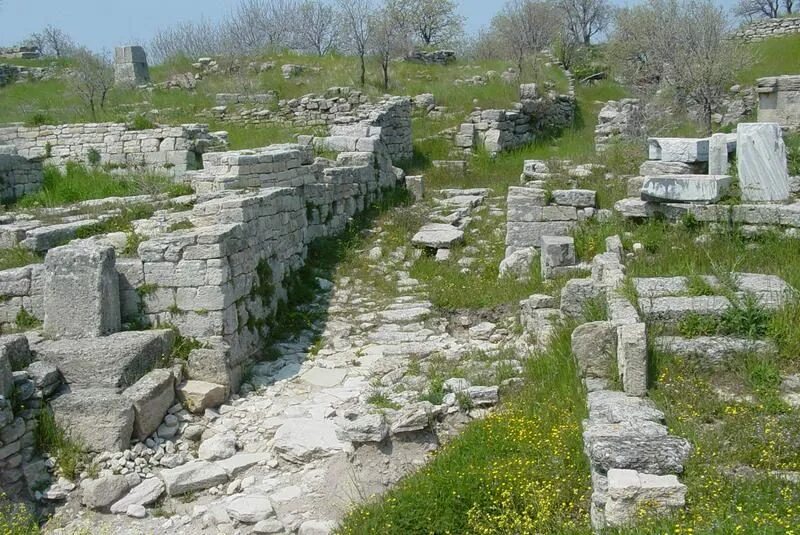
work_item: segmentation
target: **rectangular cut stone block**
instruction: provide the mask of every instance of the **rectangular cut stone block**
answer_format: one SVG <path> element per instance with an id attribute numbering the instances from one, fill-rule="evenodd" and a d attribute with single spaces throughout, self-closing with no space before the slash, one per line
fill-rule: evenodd
<path id="1" fill-rule="evenodd" d="M 507 226 L 506 245 L 506 250 L 507 256 L 517 250 L 529 247 L 540 248 L 542 236 L 568 236 L 576 223 L 575 221 L 549 221 L 547 222 L 509 222 Z"/>
<path id="2" fill-rule="evenodd" d="M 698 174 L 700 165 L 695 165 L 679 162 L 666 162 L 658 160 L 649 160 L 641 164 L 639 171 L 640 175 L 644 176 L 653 175 L 660 175 L 667 174 L 671 175 L 684 174 Z"/>
<path id="3" fill-rule="evenodd" d="M 134 434 L 139 440 L 143 441 L 157 429 L 175 399 L 174 376 L 170 370 L 158 369 L 148 373 L 124 392 L 124 396 L 132 401 L 135 415 Z"/>
<path id="4" fill-rule="evenodd" d="M 659 321 L 667 323 L 676 323 L 691 314 L 702 316 L 719 317 L 732 306 L 730 302 L 725 296 L 695 296 L 693 297 L 665 297 L 649 298 L 643 297 L 639 299 L 639 307 L 644 317 L 649 321 Z"/>
<path id="5" fill-rule="evenodd" d="M 541 239 L 541 271 L 543 280 L 551 278 L 558 272 L 558 268 L 573 266 L 577 263 L 575 254 L 574 239 L 571 237 L 553 236 L 543 236 Z"/>
<path id="6" fill-rule="evenodd" d="M 88 451 L 97 452 L 109 451 L 114 452 L 123 451 L 129 447 L 134 423 L 134 411 L 131 401 L 111 389 L 99 388 L 91 388 L 69 391 L 50 401 L 56 422 L 62 428 L 69 431 L 72 437 L 76 440 Z"/>
<path id="7" fill-rule="evenodd" d="M 720 200 L 727 192 L 731 183 L 731 177 L 726 175 L 663 175 L 659 176 L 646 176 L 641 191 L 642 200 L 658 202 L 663 201 L 693 203 L 714 203 Z"/>
<path id="8" fill-rule="evenodd" d="M 781 127 L 776 123 L 740 123 L 737 128 L 737 158 L 739 181 L 743 201 L 783 201 L 790 199 L 789 179 L 787 165 L 786 148 L 782 138 Z"/>
<path id="9" fill-rule="evenodd" d="M 617 326 L 617 360 L 620 377 L 624 391 L 628 394 L 634 396 L 645 396 L 647 392 L 647 344 L 646 327 L 644 323 L 636 323 Z"/>
<path id="10" fill-rule="evenodd" d="M 666 162 L 677 162 L 686 163 L 707 162 L 709 155 L 709 139 L 681 138 L 648 138 L 649 160 L 660 160 Z"/>
<path id="11" fill-rule="evenodd" d="M 674 510 L 684 507 L 687 487 L 679 482 L 675 475 L 656 475 L 641 473 L 634 470 L 610 469 L 607 475 L 607 499 L 605 509 L 605 520 L 608 527 L 616 528 L 630 525 L 638 521 L 640 512 L 644 510 L 649 513 L 666 514 Z"/>
<path id="12" fill-rule="evenodd" d="M 729 161 L 729 154 L 736 151 L 736 134 L 713 134 L 710 139 L 709 150 L 709 175 L 724 175 L 728 174 L 730 166 Z"/>
<path id="13" fill-rule="evenodd" d="M 57 337 L 78 338 L 104 336 L 120 330 L 121 322 L 119 279 L 115 267 L 115 252 L 113 247 L 96 244 L 83 243 L 58 247 L 49 251 L 45 259 L 44 306 L 44 330 L 49 335 Z"/>

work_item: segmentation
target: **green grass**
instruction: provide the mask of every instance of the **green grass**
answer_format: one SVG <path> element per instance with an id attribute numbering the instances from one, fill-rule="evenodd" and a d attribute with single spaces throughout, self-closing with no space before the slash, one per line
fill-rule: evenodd
<path id="1" fill-rule="evenodd" d="M 19 246 L 6 249 L 0 249 L 0 271 L 43 262 L 43 258 L 29 250 Z"/>
<path id="2" fill-rule="evenodd" d="M 548 351 L 527 361 L 525 372 L 526 385 L 514 393 L 505 396 L 502 408 L 485 419 L 471 425 L 459 436 L 442 448 L 425 468 L 407 477 L 381 498 L 357 507 L 347 516 L 337 533 L 341 535 L 401 535 L 422 533 L 441 534 L 479 534 L 588 533 L 588 508 L 591 489 L 588 462 L 584 454 L 581 433 L 581 419 L 585 417 L 585 397 L 570 352 L 570 328 L 561 328 Z"/>
<path id="3" fill-rule="evenodd" d="M 761 77 L 774 76 L 789 74 L 800 74 L 800 65 L 796 60 L 800 55 L 800 35 L 792 35 L 783 37 L 775 38 L 748 45 L 754 54 L 755 60 L 750 68 L 741 73 L 738 77 L 739 82 L 743 84 L 754 85 L 756 80 Z"/>
<path id="4" fill-rule="evenodd" d="M 48 409 L 44 409 L 40 413 L 35 433 L 36 446 L 38 451 L 48 453 L 56 457 L 58 469 L 63 476 L 71 480 L 75 480 L 85 462 L 85 450 L 79 442 L 58 426 L 53 415 Z"/>
<path id="5" fill-rule="evenodd" d="M 174 196 L 190 193 L 184 185 L 175 183 L 167 177 L 146 173 L 139 174 L 113 175 L 99 167 L 91 167 L 73 162 L 67 162 L 64 172 L 53 166 L 45 166 L 43 186 L 40 191 L 23 196 L 16 203 L 15 208 L 50 208 L 92 199 L 99 199 L 116 196 L 130 196 L 144 194 L 157 194 L 164 193 Z"/>

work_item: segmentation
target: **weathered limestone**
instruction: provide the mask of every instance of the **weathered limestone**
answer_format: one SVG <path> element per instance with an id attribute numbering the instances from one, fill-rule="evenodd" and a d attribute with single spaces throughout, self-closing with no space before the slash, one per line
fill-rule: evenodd
<path id="1" fill-rule="evenodd" d="M 610 322 L 592 322 L 581 324 L 575 328 L 571 337 L 572 350 L 582 377 L 610 379 L 613 355 L 616 353 L 617 333 L 615 326 Z"/>
<path id="2" fill-rule="evenodd" d="M 735 152 L 736 144 L 736 135 L 732 134 L 713 134 L 710 139 L 709 146 L 709 175 L 727 175 L 730 169 L 729 156 L 730 152 Z"/>
<path id="3" fill-rule="evenodd" d="M 676 138 L 648 138 L 649 160 L 660 160 L 666 162 L 677 162 L 689 164 L 700 162 L 707 162 L 709 154 L 709 139 Z"/>
<path id="4" fill-rule="evenodd" d="M 172 469 L 163 470 L 159 475 L 165 484 L 167 492 L 170 496 L 177 496 L 192 492 L 200 491 L 228 481 L 228 477 L 226 471 L 216 464 L 201 460 L 196 460 Z"/>
<path id="5" fill-rule="evenodd" d="M 73 338 L 94 337 L 107 335 L 120 330 L 121 318 L 119 295 L 119 279 L 114 267 L 115 263 L 115 253 L 112 247 L 86 243 L 58 247 L 49 251 L 45 259 L 44 329 L 50 336 Z"/>
<path id="6" fill-rule="evenodd" d="M 762 201 L 778 202 L 790 199 L 789 180 L 787 168 L 786 150 L 782 137 L 780 126 L 776 123 L 740 123 L 737 128 L 737 158 L 739 182 L 743 201 Z"/>
<path id="7" fill-rule="evenodd" d="M 194 413 L 202 413 L 205 409 L 217 407 L 225 401 L 227 394 L 226 388 L 221 385 L 195 380 L 191 380 L 184 383 L 178 387 L 177 393 L 180 400 L 188 410 Z"/>
<path id="8" fill-rule="evenodd" d="M 623 99 L 619 101 L 607 101 L 599 113 L 597 125 L 595 129 L 595 151 L 600 152 L 607 150 L 610 145 L 617 142 L 635 141 L 644 136 L 645 130 L 644 114 L 639 99 Z"/>
<path id="9" fill-rule="evenodd" d="M 800 128 L 800 75 L 786 75 L 782 76 L 762 78 L 757 80 L 757 90 L 759 99 L 758 116 L 758 123 L 776 123 L 785 128 L 794 130 Z"/>
<path id="10" fill-rule="evenodd" d="M 647 395 L 648 378 L 647 339 L 645 323 L 634 323 L 617 326 L 617 365 L 624 392 L 633 396 L 643 396 Z"/>
<path id="11" fill-rule="evenodd" d="M 407 190 L 409 191 L 416 201 L 421 202 L 424 198 L 424 176 L 407 176 L 405 179 L 405 185 Z"/>
<path id="12" fill-rule="evenodd" d="M 641 510 L 646 510 L 648 514 L 664 514 L 680 508 L 684 507 L 687 487 L 679 482 L 675 475 L 666 475 L 660 476 L 637 472 L 633 470 L 611 469 L 608 473 L 608 499 L 605 506 L 605 519 L 608 527 L 622 527 L 630 525 L 638 520 L 638 515 Z"/>
<path id="13" fill-rule="evenodd" d="M 128 492 L 129 486 L 125 477 L 121 475 L 108 475 L 93 479 L 87 479 L 83 481 L 81 486 L 82 492 L 82 504 L 91 509 L 98 510 L 102 510 L 106 509 Z"/>
<path id="14" fill-rule="evenodd" d="M 412 238 L 412 244 L 418 247 L 434 249 L 449 249 L 453 246 L 463 241 L 464 235 L 463 231 L 447 224 L 435 223 L 424 225 Z"/>
<path id="15" fill-rule="evenodd" d="M 1 145 L 0 150 L 0 200 L 6 203 L 12 202 L 26 194 L 38 191 L 41 187 L 43 180 L 43 173 L 42 162 L 40 158 L 26 158 L 17 154 L 17 150 L 13 146 Z"/>
<path id="16" fill-rule="evenodd" d="M 642 296 L 639 300 L 639 307 L 644 317 L 649 321 L 657 321 L 667 323 L 677 323 L 686 316 L 690 314 L 713 317 L 721 317 L 731 306 L 730 302 L 725 296 L 687 296 L 646 298 Z"/>
<path id="17" fill-rule="evenodd" d="M 141 46 L 125 46 L 115 48 L 115 62 L 114 66 L 115 84 L 121 86 L 136 86 L 149 83 L 150 79 L 149 71 L 146 54 L 144 50 Z"/>
<path id="18" fill-rule="evenodd" d="M 756 42 L 783 36 L 800 33 L 800 17 L 790 16 L 784 16 L 777 18 L 756 19 L 743 26 L 732 36 L 746 42 Z"/>
<path id="19" fill-rule="evenodd" d="M 57 424 L 64 429 L 68 429 L 73 437 L 89 451 L 95 452 L 112 451 L 123 451 L 129 446 L 134 424 L 134 412 L 131 402 L 113 389 L 103 388 L 89 388 L 72 391 L 54 398 L 50 404 Z"/>
<path id="20" fill-rule="evenodd" d="M 142 442 L 158 428 L 167 412 L 174 402 L 175 396 L 173 373 L 169 370 L 158 369 L 148 373 L 124 392 L 124 396 L 132 401 L 135 416 L 134 427 L 134 436 Z"/>
<path id="21" fill-rule="evenodd" d="M 697 203 L 716 203 L 727 193 L 732 181 L 731 177 L 726 175 L 663 175 L 659 176 L 646 176 L 641 192 L 642 199 L 647 201 L 662 202 Z"/>
<path id="22" fill-rule="evenodd" d="M 573 267 L 577 262 L 575 252 L 574 239 L 570 237 L 544 236 L 541 239 L 541 270 L 542 278 L 546 280 L 565 272 L 565 268 Z"/>

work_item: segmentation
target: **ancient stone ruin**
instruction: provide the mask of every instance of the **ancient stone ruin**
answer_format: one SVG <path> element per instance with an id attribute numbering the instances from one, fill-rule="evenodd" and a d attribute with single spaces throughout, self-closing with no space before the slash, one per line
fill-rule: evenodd
<path id="1" fill-rule="evenodd" d="M 114 67 L 115 84 L 121 86 L 139 86 L 150 82 L 150 77 L 146 54 L 144 50 L 141 46 L 124 46 L 115 48 Z"/>
<path id="2" fill-rule="evenodd" d="M 777 123 L 783 128 L 794 130 L 800 129 L 800 76 L 780 76 L 763 78 L 757 80 L 758 106 L 758 122 Z"/>

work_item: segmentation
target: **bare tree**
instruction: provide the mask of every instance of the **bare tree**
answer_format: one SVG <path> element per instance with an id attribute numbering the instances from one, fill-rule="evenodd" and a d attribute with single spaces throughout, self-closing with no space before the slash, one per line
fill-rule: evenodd
<path id="1" fill-rule="evenodd" d="M 607 29 L 611 20 L 613 10 L 608 0 L 558 0 L 558 4 L 564 15 L 568 31 L 572 34 L 574 40 L 585 45 L 589 45 L 593 37 Z"/>
<path id="2" fill-rule="evenodd" d="M 297 11 L 297 2 L 293 0 L 241 0 L 234 12 L 226 28 L 232 43 L 238 43 L 240 48 L 246 52 L 250 52 L 268 49 L 276 49 L 288 46 L 291 42 L 293 26 L 292 22 L 295 18 Z"/>
<path id="3" fill-rule="evenodd" d="M 84 48 L 78 48 L 73 55 L 75 62 L 69 81 L 69 86 L 73 91 L 84 103 L 89 109 L 93 120 L 97 120 L 97 111 L 104 109 L 107 97 L 114 83 L 114 75 L 112 66 L 106 58 L 93 53 Z"/>
<path id="4" fill-rule="evenodd" d="M 407 44 L 405 37 L 407 37 L 402 24 L 398 24 L 395 14 L 390 8 L 386 7 L 374 14 L 371 23 L 373 36 L 370 42 L 370 48 L 378 59 L 381 67 L 383 79 L 383 89 L 388 92 L 390 80 L 389 71 L 392 58 L 396 55 L 404 52 Z"/>
<path id="5" fill-rule="evenodd" d="M 781 10 L 781 0 L 739 0 L 735 10 L 737 15 L 750 19 L 758 17 L 776 18 L 780 16 Z M 791 12 L 792 0 L 787 0 L 789 13 Z"/>
<path id="6" fill-rule="evenodd" d="M 149 48 L 153 61 L 161 62 L 170 58 L 183 57 L 194 59 L 205 56 L 210 56 L 223 53 L 225 48 L 226 36 L 219 24 L 204 20 L 197 22 L 185 22 L 172 25 L 157 32 L 152 40 Z"/>
<path id="7" fill-rule="evenodd" d="M 58 58 L 68 56 L 75 49 L 75 45 L 71 38 L 63 31 L 51 25 L 49 25 L 40 32 L 32 33 L 25 41 L 26 44 L 37 47 L 43 56 L 53 56 Z"/>
<path id="8" fill-rule="evenodd" d="M 336 48 L 339 38 L 338 20 L 336 10 L 330 5 L 319 0 L 304 0 L 297 8 L 294 34 L 295 32 L 296 46 L 302 50 L 312 51 L 321 57 Z"/>
<path id="9" fill-rule="evenodd" d="M 438 45 L 451 42 L 463 34 L 464 18 L 457 13 L 457 3 L 452 0 L 387 0 L 387 8 L 397 22 L 408 29 L 421 44 L 425 46 Z"/>
<path id="10" fill-rule="evenodd" d="M 622 76 L 630 83 L 638 86 L 641 90 L 653 92 L 663 88 L 669 88 L 678 104 L 685 102 L 698 108 L 703 126 L 710 134 L 713 113 L 719 106 L 736 79 L 736 75 L 751 62 L 751 56 L 745 46 L 737 41 L 728 39 L 730 24 L 723 10 L 713 4 L 712 0 L 648 0 L 648 2 L 622 11 L 618 17 L 610 51 Z"/>
<path id="11" fill-rule="evenodd" d="M 509 0 L 499 14 L 495 16 L 491 23 L 491 31 L 496 35 L 501 47 L 514 58 L 520 71 L 524 70 L 525 61 L 553 42 L 563 24 L 556 7 L 551 2 L 536 0 Z"/>
<path id="12" fill-rule="evenodd" d="M 342 29 L 345 34 L 346 41 L 350 49 L 360 60 L 360 80 L 361 86 L 366 85 L 366 64 L 365 60 L 373 35 L 373 24 L 375 9 L 371 0 L 338 0 L 342 25 Z"/>

